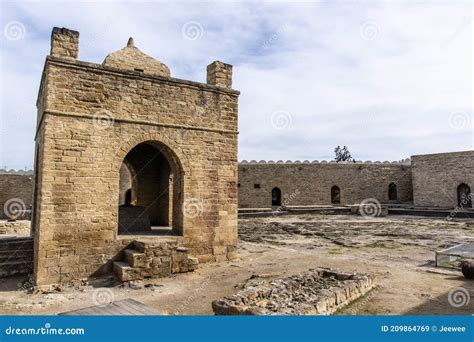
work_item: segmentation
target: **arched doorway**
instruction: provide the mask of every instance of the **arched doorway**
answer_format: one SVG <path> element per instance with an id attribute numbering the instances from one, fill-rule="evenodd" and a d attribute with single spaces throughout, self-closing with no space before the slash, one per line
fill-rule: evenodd
<path id="1" fill-rule="evenodd" d="M 340 189 L 338 186 L 334 185 L 331 189 L 331 203 L 334 204 L 339 204 L 341 203 L 340 194 Z"/>
<path id="2" fill-rule="evenodd" d="M 398 199 L 397 190 L 397 185 L 394 183 L 390 183 L 388 189 L 388 196 L 390 201 L 396 201 Z"/>
<path id="3" fill-rule="evenodd" d="M 458 202 L 458 206 L 462 208 L 472 208 L 472 195 L 470 187 L 467 184 L 463 183 L 458 186 L 457 191 Z"/>
<path id="4" fill-rule="evenodd" d="M 276 188 L 273 188 L 271 193 L 272 197 L 272 206 L 281 206 L 281 191 L 278 187 L 274 187 Z"/>
<path id="5" fill-rule="evenodd" d="M 182 235 L 182 214 L 180 207 L 182 192 L 182 171 L 177 158 L 171 150 L 163 144 L 155 141 L 148 141 L 137 145 L 128 152 L 123 161 L 120 173 L 119 216 L 119 234 L 135 234 Z M 128 173 L 123 170 L 128 169 Z"/>

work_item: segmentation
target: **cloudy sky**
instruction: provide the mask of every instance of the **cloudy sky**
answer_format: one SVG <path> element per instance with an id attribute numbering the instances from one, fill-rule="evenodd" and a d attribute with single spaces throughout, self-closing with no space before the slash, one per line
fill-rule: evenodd
<path id="1" fill-rule="evenodd" d="M 206 65 L 215 60 L 220 60 L 234 65 L 234 88 L 241 91 L 239 103 L 239 159 L 292 160 L 333 159 L 334 146 L 347 145 L 357 160 L 398 160 L 417 154 L 474 149 L 472 86 L 473 14 L 471 1 L 335 1 L 291 3 L 287 2 L 120 2 L 102 1 L 72 2 L 18 1 L 1 3 L 1 126 L 0 167 L 20 168 L 33 166 L 33 141 L 36 119 L 35 103 L 45 56 L 49 53 L 51 28 L 55 25 L 80 31 L 80 60 L 101 63 L 107 54 L 124 47 L 129 36 L 134 36 L 136 46 L 169 66 L 173 77 L 205 82 Z"/>

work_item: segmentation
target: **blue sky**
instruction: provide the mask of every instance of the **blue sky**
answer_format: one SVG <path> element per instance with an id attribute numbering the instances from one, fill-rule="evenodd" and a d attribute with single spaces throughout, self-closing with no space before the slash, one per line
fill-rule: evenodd
<path id="1" fill-rule="evenodd" d="M 45 56 L 49 53 L 51 28 L 55 26 L 72 28 L 80 32 L 80 60 L 101 63 L 107 54 L 124 47 L 129 36 L 133 36 L 137 47 L 168 65 L 173 77 L 205 82 L 205 67 L 215 59 L 234 64 L 234 88 L 241 91 L 239 106 L 239 160 L 315 160 L 332 159 L 335 145 L 347 145 L 357 160 L 398 160 L 417 154 L 474 149 L 472 87 L 472 48 L 473 14 L 471 1 L 408 1 L 256 2 L 123 2 L 101 1 L 74 2 L 16 1 L 1 3 L 1 60 L 0 167 L 19 168 L 32 167 L 36 114 L 35 103 Z"/>

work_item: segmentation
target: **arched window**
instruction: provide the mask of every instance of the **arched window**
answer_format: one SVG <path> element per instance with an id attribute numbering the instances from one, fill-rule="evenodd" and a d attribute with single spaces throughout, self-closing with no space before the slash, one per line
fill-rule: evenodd
<path id="1" fill-rule="evenodd" d="M 334 204 L 339 204 L 341 203 L 340 194 L 340 188 L 336 185 L 331 188 L 331 203 Z"/>
<path id="2" fill-rule="evenodd" d="M 463 183 L 458 186 L 457 191 L 458 202 L 458 206 L 462 208 L 472 208 L 472 195 L 470 187 L 467 184 Z"/>
<path id="3" fill-rule="evenodd" d="M 271 193 L 272 197 L 272 206 L 281 206 L 281 191 L 278 187 L 274 187 L 276 188 L 273 188 Z"/>
<path id="4" fill-rule="evenodd" d="M 397 190 L 397 185 L 394 183 L 390 183 L 388 189 L 388 196 L 390 201 L 396 201 L 398 199 Z"/>

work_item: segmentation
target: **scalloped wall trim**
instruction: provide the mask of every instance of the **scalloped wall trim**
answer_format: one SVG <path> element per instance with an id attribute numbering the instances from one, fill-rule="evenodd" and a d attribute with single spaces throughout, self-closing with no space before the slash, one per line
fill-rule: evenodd
<path id="1" fill-rule="evenodd" d="M 31 175 L 33 174 L 33 170 L 29 169 L 30 170 L 19 169 L 21 170 L 9 169 L 0 169 L 0 174 L 8 174 L 25 175 Z"/>
<path id="2" fill-rule="evenodd" d="M 260 164 L 326 164 L 349 165 L 355 165 L 374 164 L 407 165 L 411 165 L 411 160 L 412 159 L 408 158 L 403 160 L 397 161 L 367 161 L 345 162 L 337 162 L 333 160 L 328 161 L 324 160 L 320 161 L 316 160 L 311 161 L 307 160 L 302 161 L 298 160 L 293 161 L 291 160 L 284 161 L 282 160 L 275 161 L 271 160 L 267 161 L 263 160 L 258 161 L 254 160 L 249 161 L 245 160 L 239 161 L 239 164 L 243 165 Z"/>

